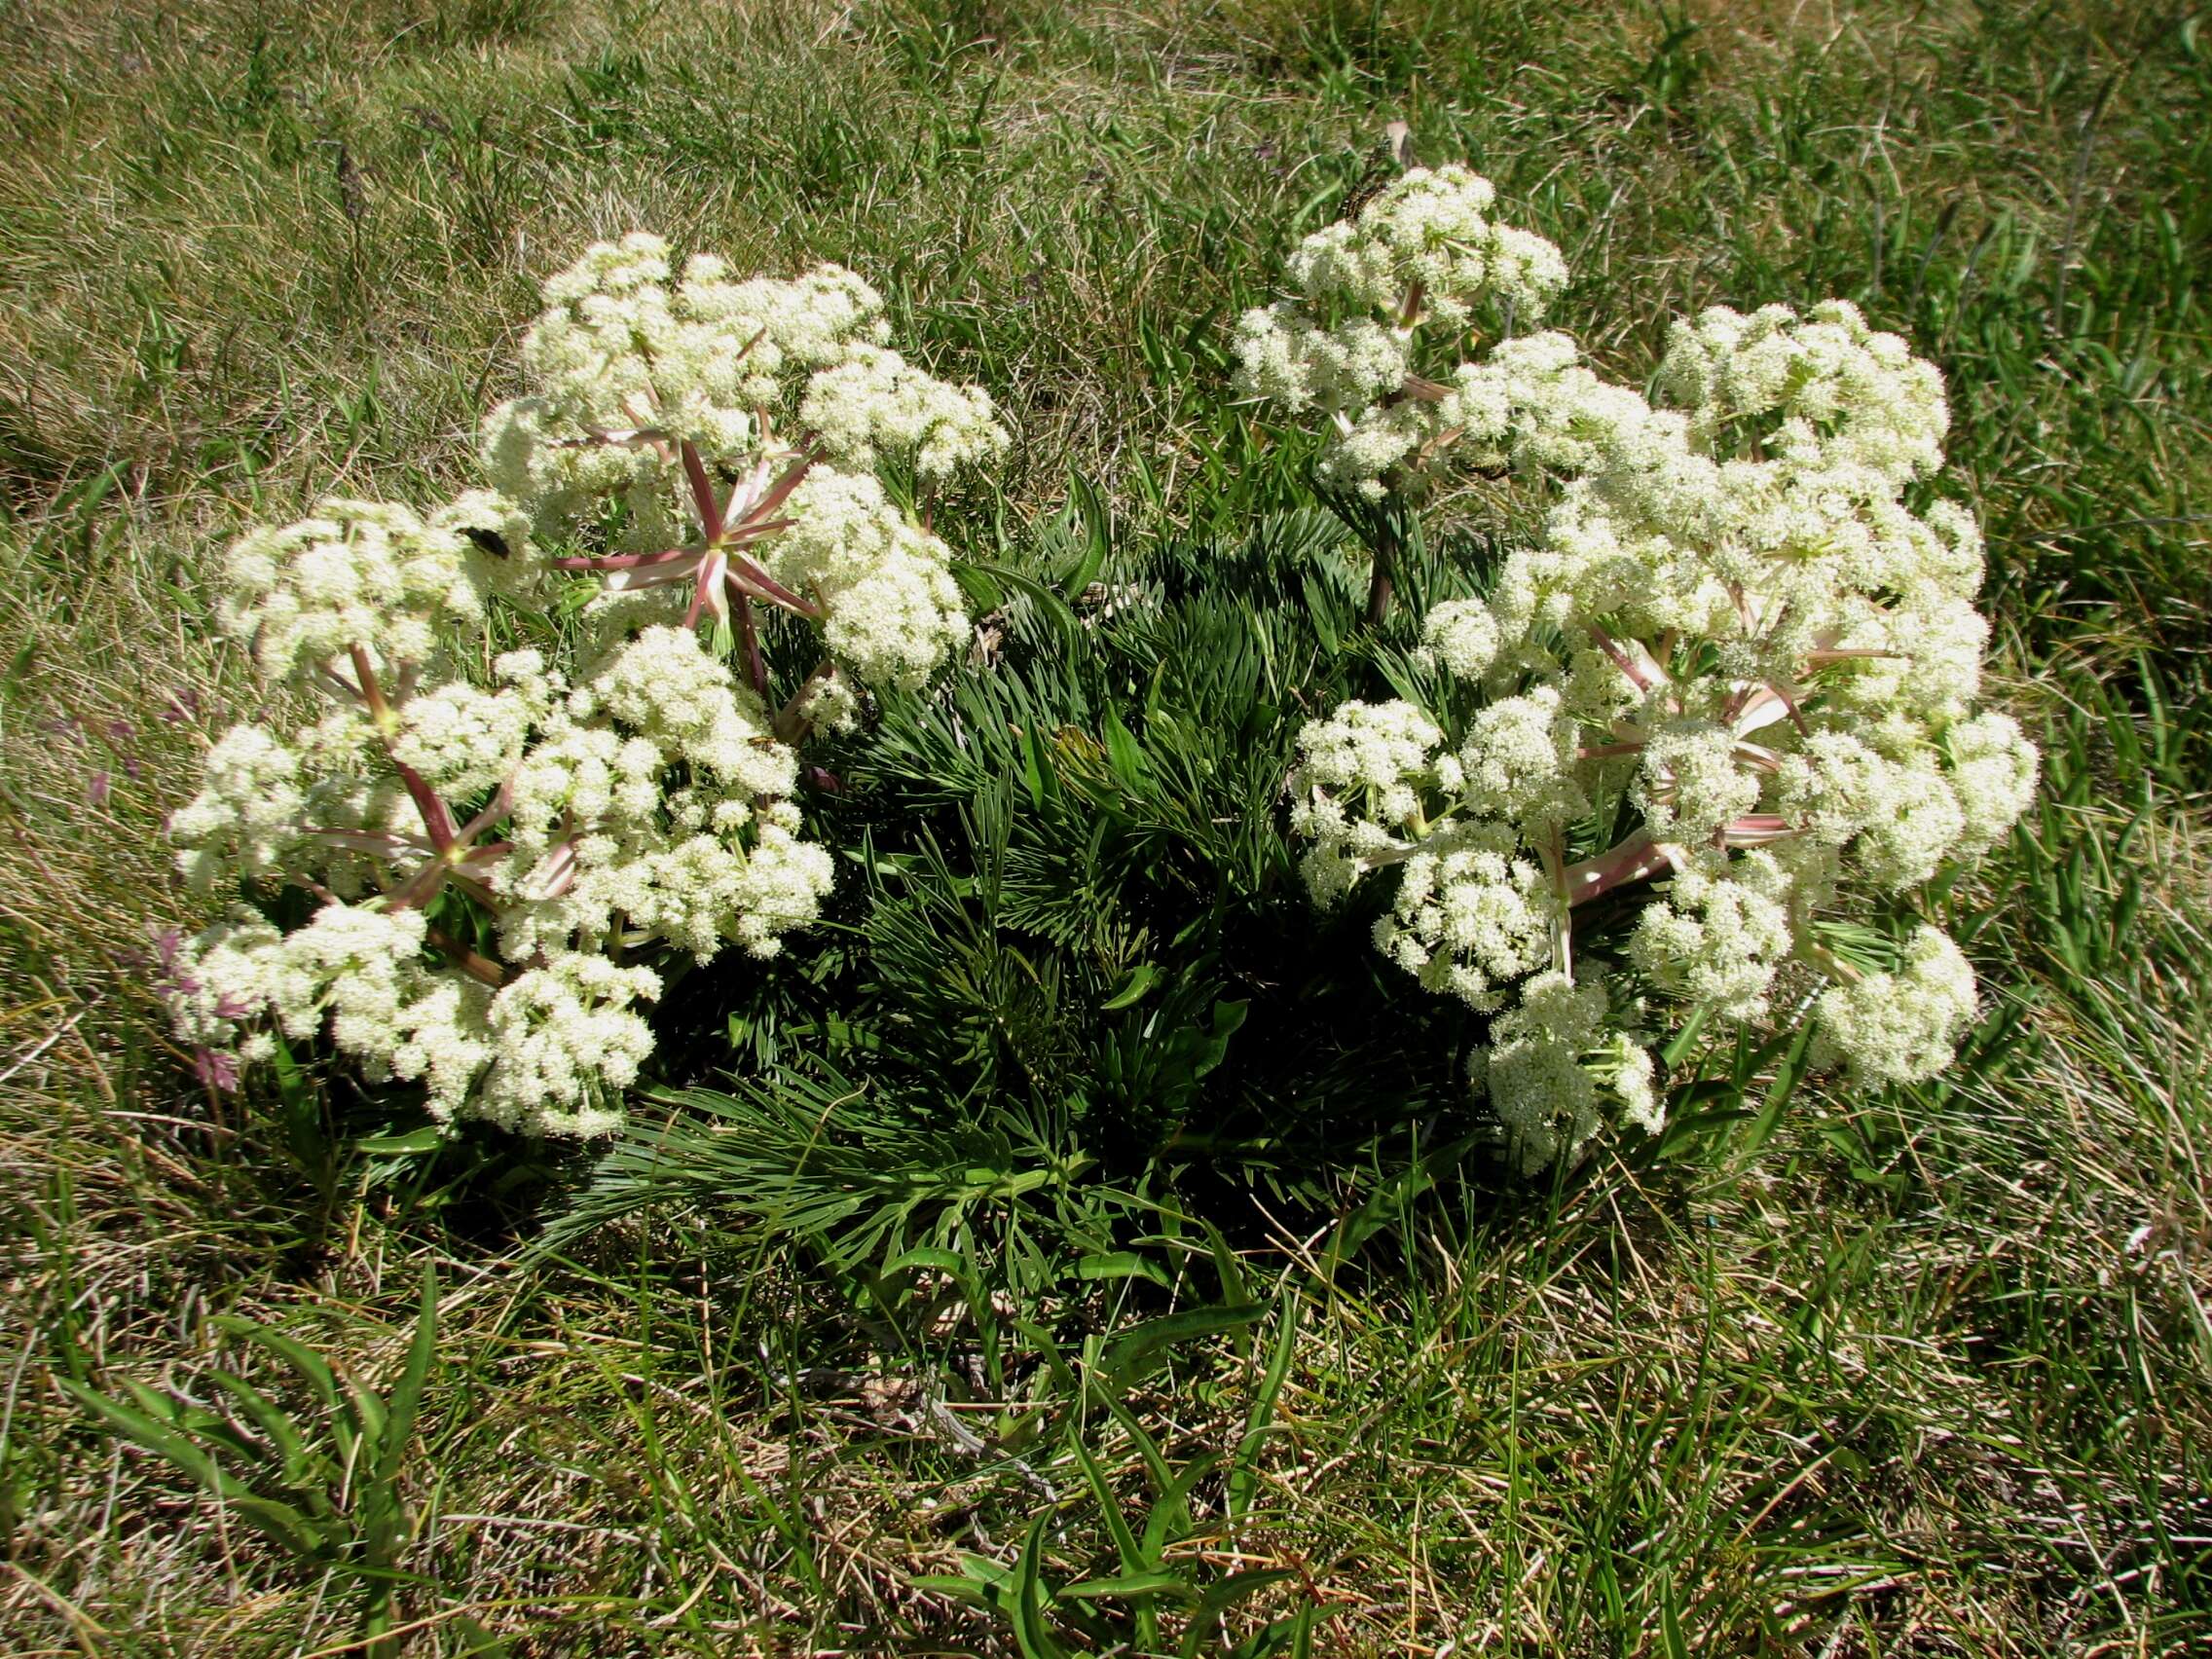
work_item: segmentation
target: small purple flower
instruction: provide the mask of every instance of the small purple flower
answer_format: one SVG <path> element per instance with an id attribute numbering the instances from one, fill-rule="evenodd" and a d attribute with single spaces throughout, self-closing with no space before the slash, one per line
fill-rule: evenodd
<path id="1" fill-rule="evenodd" d="M 239 1063 L 234 1054 L 199 1048 L 195 1057 L 195 1073 L 205 1086 L 219 1092 L 237 1092 L 240 1083 Z"/>
<path id="2" fill-rule="evenodd" d="M 93 772 L 88 782 L 86 789 L 86 798 L 91 805 L 97 807 L 108 805 L 111 793 L 110 774 L 103 768 Z"/>
<path id="3" fill-rule="evenodd" d="M 201 698 L 197 688 L 188 686 L 180 691 L 169 693 L 167 706 L 164 710 L 161 717 L 166 723 L 176 724 L 199 717 L 201 710 Z"/>
<path id="4" fill-rule="evenodd" d="M 247 1017 L 253 1011 L 253 1004 L 232 993 L 227 993 L 218 1002 L 213 1012 L 217 1017 L 235 1021 Z"/>
<path id="5" fill-rule="evenodd" d="M 134 728 L 129 720 L 118 718 L 110 720 L 106 728 L 106 735 L 113 742 L 128 742 L 135 735 Z"/>
<path id="6" fill-rule="evenodd" d="M 141 780 L 143 773 L 143 767 L 141 761 L 134 756 L 124 759 L 124 769 L 128 778 L 134 782 Z"/>
<path id="7" fill-rule="evenodd" d="M 181 931 L 173 927 L 151 935 L 156 954 L 154 960 L 138 955 L 133 965 L 158 966 L 160 973 L 151 985 L 156 994 L 168 1001 L 198 993 L 203 988 L 200 981 L 179 971 L 179 957 L 182 945 Z M 224 1017 L 238 1017 L 227 1013 Z"/>

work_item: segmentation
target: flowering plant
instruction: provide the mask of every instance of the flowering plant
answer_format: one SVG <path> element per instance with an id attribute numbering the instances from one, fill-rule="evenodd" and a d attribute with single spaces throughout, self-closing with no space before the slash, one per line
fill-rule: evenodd
<path id="1" fill-rule="evenodd" d="M 1914 898 L 1942 868 L 1978 858 L 2004 836 L 2034 792 L 2039 757 L 2009 716 L 1975 709 L 1988 627 L 1972 604 L 1983 572 L 1978 527 L 1962 507 L 1906 500 L 1941 464 L 1947 411 L 1939 373 L 1843 301 L 1677 322 L 1650 397 L 1599 376 L 1565 333 L 1528 331 L 1568 274 L 1552 245 L 1491 219 L 1492 186 L 1462 167 L 1410 171 L 1351 218 L 1308 238 L 1289 262 L 1299 296 L 1243 317 L 1236 342 L 1246 392 L 1326 423 L 1317 474 L 1333 491 L 1411 501 L 1458 475 L 1517 476 L 1548 492 L 1542 533 L 1488 571 L 1486 594 L 1434 605 L 1403 680 L 1419 698 L 1347 702 L 1301 731 L 1291 813 L 1312 897 L 1326 906 L 1390 870 L 1396 885 L 1373 931 L 1376 947 L 1427 987 L 1493 1016 L 1471 1071 L 1528 1167 L 1577 1155 L 1607 1123 L 1661 1126 L 1652 1044 L 1690 1019 L 1751 1023 L 1811 997 L 1818 1055 L 1868 1083 L 1927 1079 L 1948 1062 L 1976 1004 L 1972 969 Z M 1377 546 L 1375 620 L 1388 606 L 1388 545 Z"/>
<path id="2" fill-rule="evenodd" d="M 268 708 L 212 745 L 202 791 L 169 825 L 188 879 L 290 883 L 319 905 L 288 933 L 246 906 L 177 950 L 166 965 L 175 1027 L 216 1077 L 274 1049 L 269 1020 L 294 1038 L 321 1031 L 371 1073 L 423 1083 L 432 1111 L 536 1132 L 594 1134 L 609 1129 L 653 1038 L 639 1007 L 657 998 L 671 954 L 705 962 L 730 943 L 759 958 L 813 918 L 832 880 L 830 853 L 801 834 L 797 748 L 815 729 L 850 726 L 866 688 L 917 686 L 970 635 L 946 546 L 896 501 L 876 473 L 889 461 L 925 486 L 1000 453 L 1008 441 L 983 392 L 932 379 L 889 349 L 881 298 L 854 274 L 826 265 L 795 280 L 733 280 L 720 259 L 694 256 L 676 281 L 661 240 L 633 234 L 552 276 L 521 355 L 533 391 L 491 412 L 481 441 L 490 484 L 425 516 L 392 504 L 332 498 L 298 524 L 247 533 L 229 550 L 219 615 L 271 689 Z M 779 699 L 762 638 L 770 622 L 819 635 L 819 662 Z"/>

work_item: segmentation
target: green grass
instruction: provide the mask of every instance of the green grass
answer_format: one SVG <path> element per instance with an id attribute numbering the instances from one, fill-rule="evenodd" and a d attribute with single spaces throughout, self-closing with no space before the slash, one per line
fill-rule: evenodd
<path id="1" fill-rule="evenodd" d="M 10 1246 L 0 1325 L 0 1634 L 9 1652 L 276 1655 L 350 1651 L 364 1587 L 274 1548 L 174 1467 L 105 1434 L 64 1384 L 209 1395 L 217 1367 L 290 1387 L 212 1323 L 233 1312 L 283 1328 L 387 1392 L 401 1375 L 424 1262 L 440 1273 L 439 1354 L 398 1484 L 419 1523 L 393 1594 L 404 1641 L 423 1654 L 1022 1653 L 1092 1645 L 1057 1586 L 1122 1571 L 1114 1512 L 1140 1544 L 1159 1478 L 1218 1456 L 1161 1536 L 1166 1570 L 1198 1587 L 1281 1568 L 1230 1611 L 1239 1636 L 1310 1604 L 1312 1653 L 2182 1654 L 2212 1640 L 2212 1102 L 2206 638 L 2212 637 L 2212 43 L 2182 11 L 2086 4 L 1642 8 L 1221 0 L 1109 10 L 1028 0 L 717 7 L 548 0 L 29 4 L 0 23 L 0 1206 Z M 1518 1198 L 1455 1178 L 1376 1205 L 1357 1260 L 1331 1257 L 1329 1216 L 1244 1229 L 1240 1266 L 1165 1248 L 1183 1298 L 1250 1307 L 1251 1321 L 1134 1359 L 1116 1279 L 1088 1291 L 1098 1341 L 1052 1363 L 1019 1307 L 855 1304 L 775 1238 L 668 1212 L 536 1259 L 531 1194 L 421 1185 L 409 1161 L 333 1139 L 348 1086 L 309 1076 L 225 1102 L 197 1095 L 137 965 L 149 929 L 191 920 L 159 839 L 207 730 L 250 693 L 207 628 L 206 561 L 237 527 L 336 486 L 406 491 L 451 474 L 547 272 L 587 237 L 643 225 L 773 268 L 836 257 L 875 280 L 940 370 L 985 381 L 1021 435 L 998 495 L 966 502 L 961 533 L 1026 546 L 1080 471 L 1130 525 L 1238 523 L 1270 486 L 1225 391 L 1224 322 L 1268 289 L 1283 242 L 1331 217 L 1402 117 L 1426 159 L 1471 158 L 1577 269 L 1563 319 L 1625 373 L 1641 372 L 1671 310 L 1845 294 L 1936 357 L 1952 380 L 1958 474 L 1988 527 L 2007 697 L 2046 738 L 2045 801 L 1954 916 L 1992 990 L 1979 1062 L 1956 1085 L 1799 1100 L 1772 1140 Z M 1134 1634 L 1143 1598 L 1106 1596 L 1088 1618 Z"/>

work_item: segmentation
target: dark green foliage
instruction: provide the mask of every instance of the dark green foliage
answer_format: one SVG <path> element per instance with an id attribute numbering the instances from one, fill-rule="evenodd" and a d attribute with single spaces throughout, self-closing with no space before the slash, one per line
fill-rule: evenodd
<path id="1" fill-rule="evenodd" d="M 977 1200 L 1007 1198 L 1019 1172 L 1094 1170 L 1092 1180 L 1245 1185 L 1325 1211 L 1357 1185 L 1377 1142 L 1475 1131 L 1463 1064 L 1479 1026 L 1458 1005 L 1424 994 L 1366 946 L 1376 899 L 1328 916 L 1310 905 L 1283 822 L 1283 787 L 1301 721 L 1351 696 L 1387 695 L 1420 672 L 1409 653 L 1418 607 L 1463 590 L 1485 550 L 1465 541 L 1440 556 L 1412 541 L 1403 579 L 1416 601 L 1379 631 L 1363 626 L 1367 560 L 1344 520 L 1316 508 L 1267 517 L 1228 545 L 1177 537 L 1124 551 L 1080 493 L 1031 566 L 1059 572 L 1044 581 L 982 566 L 968 571 L 990 646 L 936 689 L 885 701 L 871 726 L 827 759 L 842 790 L 816 801 L 816 832 L 841 850 L 847 872 L 831 922 L 790 942 L 775 971 L 720 963 L 684 982 L 686 1025 L 729 1034 L 734 1053 L 703 1039 L 674 1062 L 694 1077 L 736 1072 L 745 1082 L 727 1097 L 696 1091 L 639 1117 L 568 1227 L 675 1196 L 820 1238 L 835 1260 L 882 1259 Z M 743 1124 L 736 1163 L 717 1135 Z"/>

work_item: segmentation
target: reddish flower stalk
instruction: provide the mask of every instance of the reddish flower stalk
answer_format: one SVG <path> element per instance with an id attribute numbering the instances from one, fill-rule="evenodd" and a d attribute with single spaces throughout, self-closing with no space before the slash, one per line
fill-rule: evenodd
<path id="1" fill-rule="evenodd" d="M 356 645 L 350 648 L 360 694 L 370 711 L 386 753 L 419 812 L 433 847 L 442 855 L 454 845 L 456 830 L 449 807 L 414 769 L 398 758 L 392 745 L 398 717 L 385 698 L 369 655 L 363 646 Z"/>
<path id="2" fill-rule="evenodd" d="M 1639 642 L 1628 642 L 1634 650 L 1617 643 L 1602 625 L 1592 622 L 1589 631 L 1594 642 L 1640 691 L 1647 693 L 1660 686 L 1670 684 L 1671 680 L 1656 662 L 1651 660 Z"/>
<path id="3" fill-rule="evenodd" d="M 506 970 L 501 964 L 472 949 L 439 929 L 429 926 L 424 933 L 425 942 L 442 953 L 454 967 L 483 983 L 496 989 L 506 983 Z"/>
<path id="4" fill-rule="evenodd" d="M 816 686 L 835 673 L 834 663 L 826 657 L 816 667 L 774 718 L 773 728 L 779 739 L 795 747 L 811 733 L 812 725 L 799 712 L 809 694 Z"/>
<path id="5" fill-rule="evenodd" d="M 1768 845 L 1796 833 L 1796 828 L 1777 814 L 1751 814 L 1734 819 L 1722 827 L 1719 837 L 1721 845 L 1728 848 L 1749 848 Z"/>
<path id="6" fill-rule="evenodd" d="M 1569 866 L 1563 871 L 1562 884 L 1570 905 L 1579 905 L 1614 889 L 1645 879 L 1668 867 L 1678 867 L 1687 861 L 1684 850 L 1673 844 L 1654 842 L 1647 831 L 1639 831 L 1606 852 Z"/>

